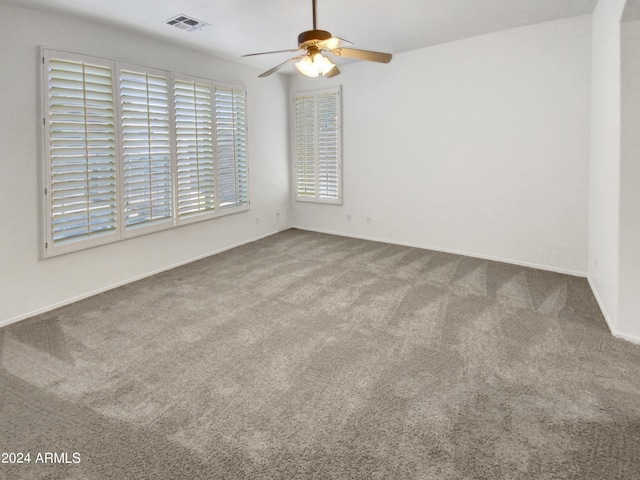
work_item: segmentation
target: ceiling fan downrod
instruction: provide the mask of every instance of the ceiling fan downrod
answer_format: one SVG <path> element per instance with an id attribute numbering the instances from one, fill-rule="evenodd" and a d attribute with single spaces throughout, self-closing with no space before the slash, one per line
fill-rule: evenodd
<path id="1" fill-rule="evenodd" d="M 312 5 L 313 23 L 313 30 L 315 30 L 317 29 L 316 10 L 316 0 L 312 0 Z"/>
<path id="2" fill-rule="evenodd" d="M 316 0 L 312 0 L 313 16 L 313 29 L 301 33 L 298 37 L 298 45 L 300 49 L 305 49 L 316 44 L 328 39 L 332 38 L 332 34 L 328 31 L 322 30 L 317 29 Z"/>

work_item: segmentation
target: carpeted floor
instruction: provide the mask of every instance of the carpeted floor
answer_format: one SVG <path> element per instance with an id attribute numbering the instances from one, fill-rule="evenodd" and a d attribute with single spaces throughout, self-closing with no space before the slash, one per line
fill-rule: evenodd
<path id="1" fill-rule="evenodd" d="M 640 479 L 640 347 L 611 336 L 585 279 L 444 253 L 288 229 L 276 235 L 0 329 L 0 451 L 31 453 L 31 464 L 0 464 L 0 479 L 345 479 Z M 38 454 L 50 452 L 70 463 L 36 462 Z"/>

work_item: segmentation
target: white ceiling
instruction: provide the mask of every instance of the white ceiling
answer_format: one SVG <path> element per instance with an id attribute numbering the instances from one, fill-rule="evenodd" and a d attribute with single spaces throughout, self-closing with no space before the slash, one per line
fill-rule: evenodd
<path id="1" fill-rule="evenodd" d="M 0 0 L 3 4 L 76 15 L 162 38 L 168 41 L 206 51 L 220 57 L 267 69 L 289 58 L 291 54 L 275 54 L 242 59 L 242 54 L 297 48 L 297 36 L 300 32 L 312 29 L 312 0 Z M 394 0 L 390 1 L 354 0 L 317 0 L 318 28 L 330 31 L 335 36 L 352 41 L 353 47 L 396 54 L 437 44 L 536 23 L 592 13 L 598 0 Z M 165 20 L 181 13 L 209 24 L 204 30 L 187 32 L 165 24 Z M 294 71 L 289 67 L 282 72 Z"/>

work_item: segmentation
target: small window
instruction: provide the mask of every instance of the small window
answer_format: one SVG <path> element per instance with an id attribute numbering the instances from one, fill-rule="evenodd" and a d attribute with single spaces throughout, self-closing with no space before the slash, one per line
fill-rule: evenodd
<path id="1" fill-rule="evenodd" d="M 295 122 L 294 140 L 295 144 L 295 199 L 301 201 L 341 204 L 341 108 L 340 87 L 318 91 L 301 93 L 294 96 Z"/>

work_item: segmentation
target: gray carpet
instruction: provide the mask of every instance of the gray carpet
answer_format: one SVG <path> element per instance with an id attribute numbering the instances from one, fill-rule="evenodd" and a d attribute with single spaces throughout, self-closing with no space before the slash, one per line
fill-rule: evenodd
<path id="1" fill-rule="evenodd" d="M 31 464 L 0 465 L 0 479 L 259 479 L 263 478 L 444 479 L 640 479 L 640 347 L 611 336 L 585 279 L 450 254 L 308 232 L 290 230 L 0 329 L 0 439 L 2 452 L 31 452 Z M 47 452 L 79 454 L 80 463 L 34 463 L 37 454 Z"/>

